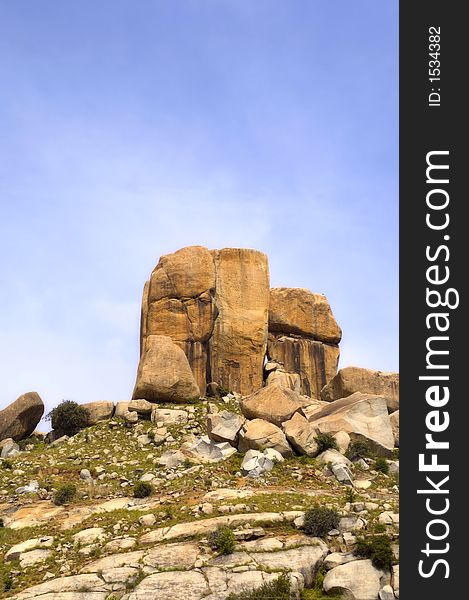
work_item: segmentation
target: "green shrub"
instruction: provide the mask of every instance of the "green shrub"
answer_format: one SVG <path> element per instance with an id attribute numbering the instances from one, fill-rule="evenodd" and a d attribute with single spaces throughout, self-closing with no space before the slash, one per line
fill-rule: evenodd
<path id="1" fill-rule="evenodd" d="M 148 482 L 139 481 L 134 485 L 133 490 L 133 496 L 136 498 L 143 498 L 147 497 L 151 495 L 153 491 L 153 486 Z"/>
<path id="2" fill-rule="evenodd" d="M 291 596 L 291 585 L 287 576 L 284 574 L 272 582 L 265 583 L 259 588 L 252 590 L 248 590 L 237 593 L 233 592 L 228 596 L 226 600 L 290 600 Z"/>
<path id="3" fill-rule="evenodd" d="M 4 523 L 3 518 L 0 517 L 0 528 L 3 528 L 4 527 Z"/>
<path id="4" fill-rule="evenodd" d="M 337 510 L 324 507 L 316 506 L 306 511 L 304 517 L 304 524 L 303 529 L 307 535 L 323 537 L 330 531 L 337 528 L 339 524 L 339 515 Z"/>
<path id="5" fill-rule="evenodd" d="M 355 500 L 357 496 L 356 492 L 351 487 L 347 487 L 344 493 L 344 499 L 346 503 L 353 503 Z"/>
<path id="6" fill-rule="evenodd" d="M 236 539 L 233 532 L 230 527 L 225 525 L 221 525 L 214 531 L 210 534 L 209 539 L 209 544 L 212 549 L 217 551 L 221 554 L 227 555 L 233 553 L 236 543 Z"/>
<path id="7" fill-rule="evenodd" d="M 328 449 L 333 449 L 338 450 L 337 440 L 329 433 L 319 433 L 315 438 L 316 443 L 317 443 L 319 448 L 319 452 L 322 452 Z"/>
<path id="8" fill-rule="evenodd" d="M 13 467 L 13 463 L 8 459 L 3 459 L 1 463 L 3 468 L 6 469 L 11 470 Z"/>
<path id="9" fill-rule="evenodd" d="M 10 591 L 13 587 L 13 580 L 12 576 L 10 572 L 5 572 L 3 575 L 3 591 L 6 591 L 4 592 Z"/>
<path id="10" fill-rule="evenodd" d="M 68 484 L 64 484 L 60 486 L 57 490 L 54 495 L 54 504 L 58 505 L 62 505 L 68 503 L 75 497 L 77 490 L 76 485 L 69 483 Z"/>
<path id="11" fill-rule="evenodd" d="M 230 392 L 231 391 L 221 385 L 219 385 L 218 388 L 218 395 L 221 397 L 223 397 L 229 394 Z"/>
<path id="12" fill-rule="evenodd" d="M 388 474 L 389 472 L 389 465 L 387 461 L 382 457 L 378 457 L 375 461 L 373 467 L 375 470 L 380 472 L 384 474 Z"/>
<path id="13" fill-rule="evenodd" d="M 390 569 L 394 559 L 390 538 L 384 535 L 368 539 L 358 539 L 354 553 L 359 557 L 371 559 L 374 566 L 380 569 Z"/>
<path id="14" fill-rule="evenodd" d="M 366 458 L 371 456 L 372 453 L 368 443 L 364 440 L 359 440 L 359 439 L 351 442 L 346 453 L 347 457 L 351 460 L 357 460 Z"/>
<path id="15" fill-rule="evenodd" d="M 64 400 L 57 406 L 51 410 L 46 417 L 46 419 L 51 421 L 52 428 L 70 436 L 74 435 L 87 426 L 89 418 L 88 413 L 84 407 L 73 401 L 68 400 Z"/>

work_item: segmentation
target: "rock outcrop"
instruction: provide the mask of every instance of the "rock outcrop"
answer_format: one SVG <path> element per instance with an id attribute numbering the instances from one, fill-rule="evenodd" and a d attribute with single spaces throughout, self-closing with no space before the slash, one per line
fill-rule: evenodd
<path id="1" fill-rule="evenodd" d="M 182 403 L 198 398 L 200 394 L 186 356 L 183 350 L 167 336 L 157 335 L 150 335 L 145 339 L 144 347 L 138 370 L 137 380 L 133 395 L 133 399 L 143 399 L 156 402 L 161 401 Z"/>
<path id="2" fill-rule="evenodd" d="M 44 414 L 44 404 L 39 395 L 35 392 L 29 392 L 22 395 L 16 400 L 4 409 L 0 411 L 0 440 L 11 438 L 16 441 L 29 437 L 35 429 Z"/>
<path id="3" fill-rule="evenodd" d="M 330 402 L 350 395 L 356 392 L 378 395 L 386 399 L 388 410 L 391 413 L 399 409 L 399 373 L 389 373 L 351 366 L 340 370 L 321 391 L 321 396 L 324 401 Z"/>
<path id="4" fill-rule="evenodd" d="M 162 257 L 144 288 L 141 318 L 141 362 L 145 366 L 146 361 L 145 354 L 146 340 L 155 335 L 170 337 L 185 353 L 201 394 L 205 394 L 207 382 L 215 381 L 226 389 L 246 394 L 251 393 L 263 385 L 263 362 L 266 348 L 269 295 L 269 278 L 267 256 L 255 250 L 230 248 L 212 251 L 200 246 L 191 246 Z"/>
<path id="5" fill-rule="evenodd" d="M 281 429 L 272 423 L 261 419 L 254 419 L 245 423 L 239 434 L 239 450 L 246 453 L 249 449 L 262 450 L 266 448 L 272 448 L 277 451 L 286 458 L 293 457 L 293 452 L 284 434 Z"/>
<path id="6" fill-rule="evenodd" d="M 372 450 L 376 453 L 383 456 L 390 456 L 394 447 L 394 438 L 390 420 L 387 409 L 386 400 L 381 396 L 356 392 L 348 397 L 336 400 L 328 406 L 314 412 L 309 419 L 310 423 L 322 432 L 334 434 L 340 431 L 348 433 L 351 439 L 361 439 L 367 442 Z"/>
<path id="7" fill-rule="evenodd" d="M 341 330 L 334 317 L 326 297 L 302 288 L 272 288 L 270 295 L 268 352 L 269 359 L 281 364 L 287 373 L 297 373 L 300 377 L 300 390 L 302 394 L 318 398 L 321 390 L 337 372 L 339 353 L 338 345 L 341 339 Z"/>

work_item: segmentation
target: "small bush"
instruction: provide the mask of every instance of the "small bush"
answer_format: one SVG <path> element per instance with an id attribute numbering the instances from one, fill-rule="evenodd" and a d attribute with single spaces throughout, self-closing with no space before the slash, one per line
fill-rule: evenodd
<path id="1" fill-rule="evenodd" d="M 316 443 L 317 443 L 319 448 L 319 452 L 322 452 L 328 449 L 333 449 L 338 450 L 337 440 L 331 434 L 327 433 L 319 433 L 315 438 Z"/>
<path id="2" fill-rule="evenodd" d="M 74 435 L 87 426 L 89 417 L 85 408 L 73 401 L 65 400 L 49 412 L 46 419 L 51 421 L 52 429 L 61 431 L 63 434 L 71 436 Z"/>
<path id="3" fill-rule="evenodd" d="M 339 515 L 337 510 L 324 507 L 317 506 L 309 509 L 305 512 L 303 529 L 307 535 L 323 537 L 330 531 L 337 528 L 339 524 Z"/>
<path id="4" fill-rule="evenodd" d="M 346 453 L 347 457 L 351 460 L 357 460 L 366 458 L 371 456 L 372 452 L 367 442 L 363 440 L 355 440 L 351 442 Z"/>
<path id="5" fill-rule="evenodd" d="M 233 553 L 236 543 L 236 539 L 233 532 L 229 526 L 222 525 L 210 534 L 209 539 L 209 544 L 212 549 L 217 551 L 221 554 L 227 555 Z"/>
<path id="6" fill-rule="evenodd" d="M 387 475 L 389 472 L 389 465 L 387 461 L 382 457 L 378 457 L 375 461 L 373 467 L 375 470 Z"/>
<path id="7" fill-rule="evenodd" d="M 4 527 L 4 523 L 3 518 L 0 518 L 0 528 L 3 528 Z"/>
<path id="8" fill-rule="evenodd" d="M 291 585 L 287 576 L 284 574 L 272 582 L 265 583 L 259 588 L 252 590 L 248 590 L 237 593 L 233 592 L 225 599 L 227 600 L 290 600 L 291 596 Z"/>
<path id="9" fill-rule="evenodd" d="M 151 495 L 153 491 L 153 486 L 148 482 L 139 481 L 134 485 L 133 492 L 133 496 L 136 498 L 143 498 L 147 497 Z"/>
<path id="10" fill-rule="evenodd" d="M 355 500 L 357 496 L 356 492 L 351 487 L 347 487 L 344 493 L 344 497 L 345 503 L 353 503 Z"/>
<path id="11" fill-rule="evenodd" d="M 13 587 L 13 579 L 11 573 L 7 572 L 6 571 L 3 575 L 3 591 L 7 592 L 11 590 Z"/>
<path id="12" fill-rule="evenodd" d="M 219 385 L 218 388 L 218 395 L 221 397 L 227 396 L 230 392 L 231 391 L 221 385 Z"/>
<path id="13" fill-rule="evenodd" d="M 63 485 L 58 488 L 54 495 L 54 504 L 58 505 L 62 505 L 68 503 L 75 497 L 77 490 L 76 485 L 69 483 Z"/>
<path id="14" fill-rule="evenodd" d="M 362 538 L 357 541 L 356 547 L 354 553 L 359 557 L 371 559 L 374 566 L 380 569 L 390 569 L 393 563 L 394 557 L 389 537 L 382 535 L 384 536 L 375 537 L 368 540 Z"/>
<path id="15" fill-rule="evenodd" d="M 13 464 L 10 460 L 6 459 L 3 459 L 1 465 L 2 463 L 2 467 L 5 469 L 11 470 L 13 468 Z"/>

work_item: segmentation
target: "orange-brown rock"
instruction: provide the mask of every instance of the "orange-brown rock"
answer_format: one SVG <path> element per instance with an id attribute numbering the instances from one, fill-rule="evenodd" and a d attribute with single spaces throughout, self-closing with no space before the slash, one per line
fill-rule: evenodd
<path id="1" fill-rule="evenodd" d="M 334 317 L 328 301 L 324 295 L 312 292 L 303 288 L 272 288 L 270 292 L 269 327 L 269 331 L 274 333 L 295 334 L 331 344 L 338 344 L 341 339 L 341 330 Z"/>
<path id="2" fill-rule="evenodd" d="M 139 364 L 136 384 L 133 395 L 133 399 L 144 399 L 149 401 L 186 402 L 199 397 L 200 392 L 193 375 L 187 358 L 183 350 L 168 336 L 151 335 L 146 337 L 144 348 Z"/>
<path id="3" fill-rule="evenodd" d="M 351 366 L 341 369 L 325 387 L 321 392 L 322 400 L 330 402 L 348 396 L 356 392 L 359 392 L 383 396 L 386 400 L 389 413 L 394 412 L 399 409 L 399 373 L 389 373 Z"/>
<path id="4" fill-rule="evenodd" d="M 292 417 L 292 415 L 305 405 L 304 399 L 296 392 L 290 389 L 284 389 L 276 385 L 272 385 L 260 389 L 240 401 L 240 408 L 245 417 L 249 419 L 261 419 L 271 422 L 278 426 Z"/>
<path id="5" fill-rule="evenodd" d="M 269 359 L 281 364 L 286 372 L 299 374 L 301 382 L 301 393 L 319 399 L 321 390 L 334 376 L 337 372 L 339 357 L 339 347 L 306 338 L 269 334 L 268 345 L 268 353 Z"/>
<path id="6" fill-rule="evenodd" d="M 258 250 L 227 248 L 212 252 L 215 264 L 216 280 L 215 302 L 218 312 L 210 342 L 210 355 L 211 379 L 229 390 L 238 392 L 244 395 L 248 395 L 263 386 L 263 365 L 267 341 L 269 296 L 269 274 L 267 257 Z"/>
<path id="7" fill-rule="evenodd" d="M 30 436 L 43 416 L 44 410 L 44 405 L 39 395 L 35 392 L 29 392 L 24 394 L 4 409 L 0 411 L 0 441 L 7 438 L 11 438 L 16 441 L 21 440 Z"/>
<path id="8" fill-rule="evenodd" d="M 145 285 L 142 304 L 141 325 L 141 352 L 146 337 L 152 335 L 167 335 L 185 352 L 200 391 L 204 395 L 207 378 L 208 352 L 208 340 L 212 333 L 217 312 L 213 297 L 215 282 L 215 271 L 213 258 L 206 248 L 199 246 L 191 246 L 161 257 L 149 280 Z"/>

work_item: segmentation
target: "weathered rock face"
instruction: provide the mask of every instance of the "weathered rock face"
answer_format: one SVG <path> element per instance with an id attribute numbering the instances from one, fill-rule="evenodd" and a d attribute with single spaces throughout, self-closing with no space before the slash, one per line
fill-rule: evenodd
<path id="1" fill-rule="evenodd" d="M 267 257 L 258 251 L 232 248 L 211 252 L 202 246 L 191 246 L 162 257 L 144 288 L 141 315 L 141 353 L 143 357 L 145 346 L 145 341 L 149 336 L 158 335 L 168 336 L 185 352 L 201 394 L 205 394 L 207 383 L 213 380 L 227 389 L 247 394 L 262 386 L 262 368 L 266 344 L 269 295 L 269 281 Z"/>
<path id="2" fill-rule="evenodd" d="M 276 369 L 268 373 L 266 381 L 266 386 L 271 386 L 275 385 L 283 389 L 289 389 L 294 391 L 300 394 L 301 388 L 301 381 L 299 373 L 288 373 L 284 371 Z"/>
<path id="3" fill-rule="evenodd" d="M 314 412 L 309 420 L 311 424 L 322 432 L 334 434 L 340 431 L 348 433 L 352 439 L 363 439 L 367 441 L 373 451 L 383 456 L 390 456 L 394 446 L 394 438 L 390 420 L 387 409 L 386 401 L 383 397 L 369 394 L 362 394 L 357 392 L 347 397 L 335 401 L 318 411 Z"/>
<path id="4" fill-rule="evenodd" d="M 0 411 L 0 440 L 11 438 L 16 441 L 26 438 L 31 435 L 44 414 L 44 405 L 39 395 L 35 392 L 29 392 L 24 394 L 4 409 Z"/>
<path id="5" fill-rule="evenodd" d="M 338 344 L 341 339 L 341 330 L 334 318 L 329 304 L 325 296 L 315 293 L 303 288 L 272 288 L 270 295 L 269 330 L 273 333 L 295 334 L 331 344 Z"/>
<path id="6" fill-rule="evenodd" d="M 292 457 L 293 453 L 284 434 L 279 427 L 271 423 L 261 419 L 255 419 L 247 421 L 241 430 L 239 436 L 239 450 L 246 453 L 249 449 L 262 450 L 266 448 L 272 448 L 276 450 L 284 457 Z"/>
<path id="7" fill-rule="evenodd" d="M 269 276 L 267 256 L 257 250 L 228 248 L 212 252 L 215 264 L 216 281 L 215 302 L 218 312 L 210 342 L 210 362 L 212 379 L 227 389 L 246 395 L 250 394 L 261 387 L 263 383 L 263 365 L 267 342 L 269 299 Z"/>
<path id="8" fill-rule="evenodd" d="M 251 419 L 263 419 L 279 426 L 285 421 L 289 420 L 293 415 L 297 411 L 304 405 L 304 402 L 299 394 L 289 389 L 284 389 L 277 386 L 268 386 L 262 388 L 240 401 L 240 408 L 246 418 Z"/>
<path id="9" fill-rule="evenodd" d="M 235 445 L 240 430 L 244 423 L 244 418 L 237 414 L 227 411 L 221 411 L 223 412 L 207 415 L 207 428 L 209 437 L 216 442 L 221 442 L 226 441 Z"/>
<path id="10" fill-rule="evenodd" d="M 286 372 L 299 374 L 300 380 L 300 393 L 319 399 L 321 390 L 336 374 L 339 360 L 339 347 L 318 341 L 297 336 L 269 333 L 268 344 L 268 358 L 283 365 Z"/>
<path id="11" fill-rule="evenodd" d="M 378 600 L 378 594 L 381 587 L 381 583 L 384 573 L 373 566 L 371 560 L 358 560 L 346 563 L 331 569 L 326 575 L 324 579 L 323 586 L 326 593 L 337 594 L 341 594 L 348 598 L 352 598 L 362 600 Z"/>
<path id="12" fill-rule="evenodd" d="M 383 396 L 386 400 L 389 413 L 393 412 L 399 409 L 399 373 L 389 373 L 351 366 L 341 369 L 325 387 L 321 392 L 322 400 L 331 402 L 358 392 Z"/>
<path id="13" fill-rule="evenodd" d="M 319 451 L 319 447 L 315 439 L 318 432 L 307 420 L 304 416 L 297 412 L 293 416 L 290 420 L 283 423 L 283 429 L 288 440 L 297 453 L 313 457 L 317 455 Z"/>
<path id="14" fill-rule="evenodd" d="M 200 391 L 195 382 L 189 363 L 183 350 L 172 341 L 170 337 L 158 335 L 146 336 L 143 353 L 141 357 L 137 375 L 137 380 L 133 396 L 134 399 L 145 399 L 149 401 L 185 402 L 200 397 Z"/>

